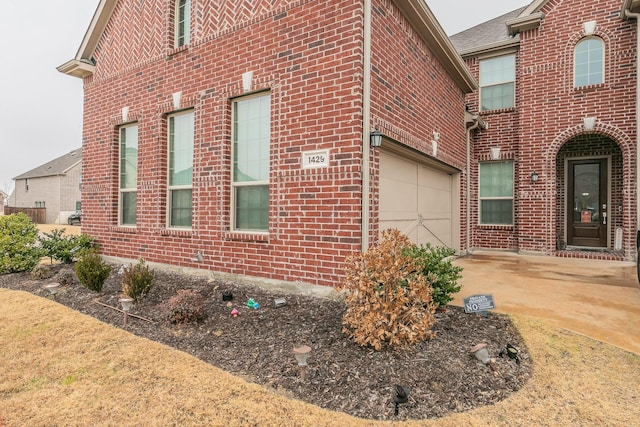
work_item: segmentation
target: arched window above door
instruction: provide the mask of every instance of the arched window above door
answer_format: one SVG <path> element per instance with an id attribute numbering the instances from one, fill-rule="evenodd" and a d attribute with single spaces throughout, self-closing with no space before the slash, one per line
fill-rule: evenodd
<path id="1" fill-rule="evenodd" d="M 604 82 L 604 71 L 605 67 L 604 58 L 605 45 L 603 40 L 598 37 L 588 37 L 579 41 L 576 45 L 574 53 L 574 85 L 576 88 L 585 86 L 601 84 Z"/>

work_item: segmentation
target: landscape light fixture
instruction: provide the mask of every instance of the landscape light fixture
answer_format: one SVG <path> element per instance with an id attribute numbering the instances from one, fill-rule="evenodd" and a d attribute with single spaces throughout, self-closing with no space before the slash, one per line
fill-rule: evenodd
<path id="1" fill-rule="evenodd" d="M 511 344 L 507 343 L 505 348 L 499 352 L 499 356 L 502 357 L 506 354 L 510 359 L 515 360 L 517 364 L 520 364 L 519 350 Z"/>
<path id="2" fill-rule="evenodd" d="M 535 183 L 536 182 L 538 181 L 539 177 L 538 173 L 535 170 L 531 175 L 531 181 Z"/>
<path id="3" fill-rule="evenodd" d="M 307 365 L 307 360 L 309 355 L 311 351 L 310 347 L 306 345 L 295 347 L 293 349 L 294 356 L 298 364 L 300 371 L 300 376 L 303 381 L 305 378 L 305 372 Z"/>
<path id="4" fill-rule="evenodd" d="M 56 294 L 58 293 L 59 285 L 60 287 L 59 283 L 51 283 L 45 286 L 45 287 L 51 296 L 55 299 Z"/>
<path id="5" fill-rule="evenodd" d="M 128 317 L 128 313 L 131 309 L 133 305 L 134 300 L 132 298 L 124 297 L 125 298 L 120 298 L 119 301 L 122 307 L 122 311 L 124 312 L 123 317 L 123 321 L 125 327 L 127 324 Z"/>
<path id="6" fill-rule="evenodd" d="M 487 345 L 486 343 L 480 343 L 471 348 L 470 353 L 471 353 L 479 360 L 486 365 L 490 363 L 490 357 L 488 352 Z"/>
<path id="7" fill-rule="evenodd" d="M 394 385 L 394 397 L 395 409 L 394 414 L 397 416 L 399 412 L 399 404 L 403 404 L 408 402 L 409 393 L 409 389 L 400 385 Z"/>
<path id="8" fill-rule="evenodd" d="M 204 260 L 204 258 L 200 250 L 197 250 L 193 258 L 192 259 L 193 262 L 203 262 Z"/>
<path id="9" fill-rule="evenodd" d="M 376 128 L 370 135 L 370 146 L 374 148 L 377 148 L 382 146 L 382 142 L 383 134 Z"/>

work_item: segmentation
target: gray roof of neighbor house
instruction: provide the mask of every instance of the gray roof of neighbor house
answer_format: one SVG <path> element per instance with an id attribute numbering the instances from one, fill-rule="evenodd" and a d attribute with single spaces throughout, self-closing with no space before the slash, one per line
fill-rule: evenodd
<path id="1" fill-rule="evenodd" d="M 468 52 L 475 52 L 486 46 L 487 47 L 499 45 L 519 41 L 519 35 L 511 36 L 508 29 L 506 22 L 517 18 L 527 7 L 522 7 L 508 13 L 451 36 L 450 40 L 459 53 L 463 55 Z"/>
<path id="2" fill-rule="evenodd" d="M 14 180 L 32 178 L 38 178 L 65 174 L 68 170 L 82 161 L 82 149 L 76 149 L 68 153 L 49 162 L 35 168 L 14 178 Z"/>

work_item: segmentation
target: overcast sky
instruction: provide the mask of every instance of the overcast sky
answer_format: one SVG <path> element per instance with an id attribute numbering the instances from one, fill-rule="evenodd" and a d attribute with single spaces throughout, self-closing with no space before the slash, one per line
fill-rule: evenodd
<path id="1" fill-rule="evenodd" d="M 7 192 L 13 188 L 13 178 L 82 146 L 82 81 L 58 72 L 55 68 L 74 57 L 100 0 L 32 0 L 28 1 L 0 0 L 3 18 L 0 28 L 0 50 L 3 59 L 0 66 L 0 190 Z M 451 35 L 530 3 L 530 0 L 427 0 L 427 3 L 447 34 Z"/>

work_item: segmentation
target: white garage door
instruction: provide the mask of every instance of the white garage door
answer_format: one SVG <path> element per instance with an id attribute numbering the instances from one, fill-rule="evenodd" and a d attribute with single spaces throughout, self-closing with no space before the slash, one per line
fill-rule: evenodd
<path id="1" fill-rule="evenodd" d="M 380 229 L 397 228 L 405 234 L 415 243 L 422 244 L 429 243 L 435 246 L 445 246 L 459 249 L 459 223 L 458 180 L 456 175 L 393 153 L 381 151 L 380 168 Z"/>

